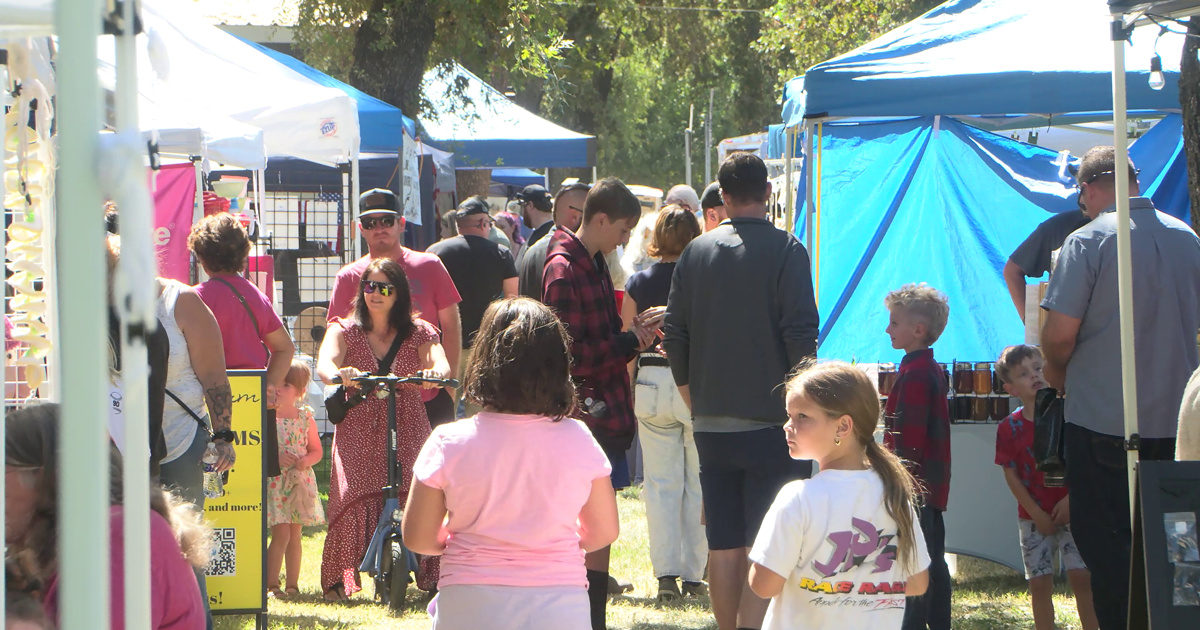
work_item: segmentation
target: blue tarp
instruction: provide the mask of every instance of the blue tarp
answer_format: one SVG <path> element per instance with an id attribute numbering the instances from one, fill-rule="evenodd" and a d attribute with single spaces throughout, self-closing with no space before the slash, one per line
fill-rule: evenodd
<path id="1" fill-rule="evenodd" d="M 360 148 L 361 153 L 397 153 L 402 145 L 402 134 L 405 130 L 412 139 L 416 137 L 415 121 L 403 115 L 400 109 L 381 100 L 366 94 L 353 87 L 323 73 L 293 57 L 259 44 L 242 40 L 309 79 L 323 85 L 341 90 L 357 101 L 361 141 Z M 231 97 L 236 99 L 236 90 Z"/>
<path id="2" fill-rule="evenodd" d="M 819 235 L 812 252 L 821 322 L 819 356 L 864 362 L 899 361 L 903 352 L 892 349 L 885 333 L 888 314 L 882 303 L 886 293 L 910 282 L 926 282 L 947 294 L 951 307 L 950 323 L 935 347 L 939 360 L 994 360 L 1004 347 L 1023 340 L 1023 326 L 1011 303 L 1001 272 L 1008 257 L 1038 224 L 1057 212 L 1077 211 L 1072 166 L 1052 151 L 1020 142 L 943 117 L 936 127 L 932 116 L 898 121 L 824 124 L 820 138 L 821 180 Z M 1181 120 L 1171 115 L 1136 142 L 1131 150 L 1143 189 L 1163 211 L 1189 222 L 1185 166 L 1181 148 Z M 799 173 L 796 235 L 806 244 L 805 171 Z"/>
<path id="3" fill-rule="evenodd" d="M 910 282 L 926 282 L 947 294 L 951 306 L 949 324 L 934 348 L 940 360 L 994 360 L 1003 348 L 1024 339 L 1023 325 L 1013 307 L 1001 271 L 1009 255 L 1037 225 L 1057 212 L 1075 211 L 1074 182 L 1067 164 L 1054 152 L 985 132 L 944 117 L 936 131 L 932 117 L 889 122 L 825 125 L 820 144 L 822 157 L 819 243 L 813 254 L 821 326 L 819 356 L 864 362 L 900 361 L 903 351 L 892 349 L 887 335 L 888 313 L 882 301 L 888 292 Z M 807 208 L 800 206 L 797 234 L 805 241 L 803 221 Z"/>
<path id="4" fill-rule="evenodd" d="M 455 153 L 458 165 L 470 167 L 543 168 L 590 167 L 595 164 L 595 138 L 569 130 L 536 115 L 510 100 L 500 92 L 460 65 L 454 64 L 449 70 L 434 68 L 426 73 L 422 90 L 430 105 L 419 117 L 428 143 L 443 150 Z"/>
<path id="5" fill-rule="evenodd" d="M 1110 18 L 1103 4 L 1092 0 L 953 0 L 857 49 L 812 67 L 800 81 L 795 79 L 785 87 L 784 121 L 790 126 L 802 123 L 803 115 L 841 117 L 1019 114 L 1080 114 L 1112 111 Z M 1138 28 L 1126 50 L 1128 110 L 1179 110 L 1177 80 L 1183 35 L 1164 34 L 1156 45 L 1162 58 L 1166 85 L 1160 92 L 1149 89 L 1147 80 L 1158 28 Z M 807 92 L 807 103 L 801 101 L 801 93 Z"/>
<path id="6" fill-rule="evenodd" d="M 1158 123 L 1129 147 L 1130 157 L 1140 171 L 1138 179 L 1142 194 L 1151 198 L 1158 209 L 1191 224 L 1191 214 L 1186 157 L 1183 151 L 1182 118 L 1177 114 L 1172 114 Z"/>

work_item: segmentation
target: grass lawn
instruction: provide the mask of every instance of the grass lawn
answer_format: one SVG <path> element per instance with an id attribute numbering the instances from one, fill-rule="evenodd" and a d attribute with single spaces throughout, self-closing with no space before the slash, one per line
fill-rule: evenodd
<path id="1" fill-rule="evenodd" d="M 613 550 L 612 573 L 635 582 L 633 597 L 619 597 L 608 606 L 608 628 L 626 630 L 700 630 L 715 629 L 707 598 L 661 606 L 653 599 L 657 589 L 649 559 L 645 512 L 637 488 L 621 491 L 618 498 L 622 528 L 621 535 Z M 325 535 L 324 528 L 306 528 L 304 540 L 304 560 L 300 583 L 301 596 L 291 601 L 270 601 L 270 628 L 306 630 L 358 629 L 403 630 L 428 629 L 429 621 L 425 611 L 429 597 L 410 586 L 407 613 L 397 618 L 372 601 L 370 584 L 347 604 L 326 604 L 321 598 L 319 583 L 320 558 Z M 961 557 L 954 588 L 953 611 L 955 630 L 1005 630 L 1033 627 L 1032 616 L 1023 576 L 995 563 Z M 1064 584 L 1058 584 L 1055 599 L 1058 628 L 1080 628 L 1073 600 Z M 216 630 L 253 630 L 253 617 L 217 617 Z"/>

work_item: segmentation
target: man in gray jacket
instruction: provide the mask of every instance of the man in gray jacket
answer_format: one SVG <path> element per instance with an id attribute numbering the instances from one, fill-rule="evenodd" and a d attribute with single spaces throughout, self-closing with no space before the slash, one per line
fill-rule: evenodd
<path id="1" fill-rule="evenodd" d="M 771 190 L 765 163 L 753 154 L 734 154 L 721 165 L 718 180 L 728 220 L 694 240 L 683 252 L 674 272 L 665 321 L 663 346 L 681 394 L 692 410 L 706 518 L 706 530 L 711 552 L 709 569 L 712 606 L 719 630 L 760 627 L 769 601 L 758 598 L 747 588 L 748 553 L 768 508 L 785 483 L 811 475 L 811 463 L 791 460 L 782 428 L 787 419 L 781 386 L 791 370 L 806 358 L 815 356 L 819 324 L 807 251 L 793 235 L 775 228 L 765 217 Z"/>

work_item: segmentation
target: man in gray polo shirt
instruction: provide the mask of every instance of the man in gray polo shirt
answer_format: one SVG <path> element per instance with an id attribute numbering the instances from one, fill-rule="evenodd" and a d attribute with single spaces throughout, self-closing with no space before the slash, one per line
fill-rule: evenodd
<path id="1" fill-rule="evenodd" d="M 1113 147 L 1097 147 L 1085 154 L 1077 174 L 1081 202 L 1092 221 L 1065 238 L 1042 308 L 1048 311 L 1042 334 L 1046 381 L 1066 393 L 1066 453 L 1072 533 L 1092 577 L 1095 607 L 1101 630 L 1126 628 L 1131 540 L 1124 432 L 1117 274 L 1115 164 Z M 1134 166 L 1129 164 L 1134 316 L 1140 458 L 1144 460 L 1174 459 L 1178 410 L 1188 378 L 1200 363 L 1195 339 L 1200 322 L 1200 240 L 1188 225 L 1155 209 L 1150 199 L 1140 196 Z"/>
<path id="2" fill-rule="evenodd" d="M 729 219 L 692 241 L 675 265 L 665 318 L 663 343 L 679 392 L 692 410 L 710 554 L 709 573 L 711 602 L 719 630 L 760 627 L 768 604 L 747 589 L 748 553 L 769 507 L 783 484 L 810 475 L 812 463 L 791 460 L 782 428 L 787 419 L 781 386 L 790 370 L 806 358 L 815 356 L 819 317 L 815 303 L 808 253 L 794 236 L 773 226 L 766 218 L 770 189 L 766 165 L 756 155 L 743 153 L 730 156 L 719 168 L 720 193 Z"/>

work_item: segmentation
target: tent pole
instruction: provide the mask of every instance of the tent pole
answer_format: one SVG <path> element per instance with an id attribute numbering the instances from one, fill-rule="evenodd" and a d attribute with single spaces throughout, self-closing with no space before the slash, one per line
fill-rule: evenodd
<path id="1" fill-rule="evenodd" d="M 60 629 L 65 630 L 107 630 L 110 624 L 109 515 L 109 457 L 106 427 L 108 393 L 106 279 L 103 231 L 98 213 L 102 202 L 98 172 L 98 133 L 101 126 L 101 96 L 97 72 L 96 44 L 100 31 L 100 3 L 96 0 L 59 0 L 54 5 L 59 46 L 55 75 L 58 83 L 57 124 L 59 166 L 57 176 L 58 209 L 65 214 L 58 230 L 54 253 L 58 262 L 55 293 L 61 325 L 60 343 L 56 348 L 62 396 L 60 436 L 71 436 L 60 443 L 58 505 L 69 506 L 71 517 L 59 520 L 60 603 Z"/>
<path id="2" fill-rule="evenodd" d="M 357 200 L 350 197 L 351 193 L 349 178 L 350 176 L 345 164 L 340 164 L 339 168 L 342 178 L 342 196 L 344 200 L 344 207 L 346 211 L 346 215 L 350 217 L 350 227 L 349 232 L 351 240 L 350 249 L 353 255 L 353 259 L 356 260 L 361 257 L 359 234 L 357 232 Z"/>
<path id="3" fill-rule="evenodd" d="M 350 206 L 353 218 L 352 227 L 351 231 L 354 235 L 355 250 L 356 260 L 364 254 L 361 251 L 361 239 L 357 233 L 359 204 L 358 201 L 361 194 L 360 167 L 359 155 L 356 149 L 352 156 L 351 167 L 351 193 Z M 401 240 L 403 243 L 403 235 L 401 235 Z"/>
<path id="4" fill-rule="evenodd" d="M 786 127 L 785 133 L 785 224 L 789 232 L 794 233 L 795 227 L 793 219 L 794 215 L 794 198 L 792 180 L 793 159 L 795 135 L 793 127 Z"/>
<path id="5" fill-rule="evenodd" d="M 1124 426 L 1127 448 L 1130 518 L 1133 519 L 1136 470 L 1138 459 L 1138 450 L 1128 447 L 1136 441 L 1138 430 L 1136 372 L 1134 337 L 1134 314 L 1132 292 L 1132 274 L 1128 170 L 1122 166 L 1128 163 L 1128 138 L 1126 105 L 1125 40 L 1114 41 L 1113 99 L 1114 107 L 1114 156 L 1116 191 L 1117 235 L 1118 290 L 1120 325 L 1122 383 Z M 1115 19 L 1114 30 L 1123 31 L 1122 19 L 1118 15 Z"/>
<path id="6" fill-rule="evenodd" d="M 155 274 L 151 211 L 152 202 L 147 189 L 143 159 L 145 148 L 143 143 L 140 150 L 127 150 L 128 159 L 137 160 L 120 171 L 126 181 L 110 182 L 114 198 L 120 205 L 121 215 L 122 251 L 112 293 L 118 306 L 121 329 L 121 369 L 125 439 L 124 454 L 128 465 L 123 467 L 124 607 L 126 628 L 133 630 L 149 629 L 151 625 L 151 609 L 148 595 L 151 587 L 150 530 L 150 472 L 148 464 L 152 455 L 149 446 L 147 379 L 149 371 L 146 337 L 155 328 L 153 283 Z M 138 121 L 138 59 L 135 26 L 135 2 L 122 4 L 122 32 L 116 36 L 116 124 L 118 135 L 138 145 L 141 138 Z M 122 159 L 121 154 L 101 159 Z"/>
<path id="7" fill-rule="evenodd" d="M 592 183 L 595 183 L 597 180 L 597 175 L 598 171 L 596 166 L 592 166 Z"/>
<path id="8" fill-rule="evenodd" d="M 807 119 L 804 123 L 805 145 L 805 169 L 806 177 L 805 200 L 806 236 L 807 248 L 811 260 L 813 243 L 813 214 L 812 194 L 814 179 L 814 168 L 815 164 L 813 148 L 813 123 Z"/>

